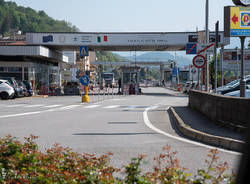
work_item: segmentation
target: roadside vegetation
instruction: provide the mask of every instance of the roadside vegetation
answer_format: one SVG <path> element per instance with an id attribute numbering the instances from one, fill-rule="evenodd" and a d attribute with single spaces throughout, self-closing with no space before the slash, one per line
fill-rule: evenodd
<path id="1" fill-rule="evenodd" d="M 177 152 L 173 152 L 170 146 L 165 146 L 162 153 L 154 158 L 155 164 L 151 172 L 146 172 L 142 171 L 142 164 L 144 161 L 146 156 L 142 155 L 132 159 L 130 163 L 122 168 L 115 168 L 109 164 L 113 153 L 107 153 L 98 157 L 91 154 L 81 154 L 74 152 L 68 148 L 64 148 L 57 144 L 43 152 L 39 151 L 38 145 L 34 142 L 38 137 L 31 135 L 22 143 L 12 136 L 7 136 L 0 139 L 0 183 L 12 184 L 21 183 L 19 184 L 36 183 L 51 184 L 80 183 L 89 184 L 93 183 L 108 184 L 114 183 L 121 184 L 145 184 L 158 183 L 170 184 L 174 183 L 179 184 L 192 184 L 211 183 L 215 184 L 220 183 L 234 184 L 234 174 L 227 175 L 229 168 L 227 163 L 219 163 L 218 150 L 210 150 L 208 157 L 205 161 L 207 165 L 207 169 L 200 169 L 193 175 L 180 165 L 176 156 Z"/>

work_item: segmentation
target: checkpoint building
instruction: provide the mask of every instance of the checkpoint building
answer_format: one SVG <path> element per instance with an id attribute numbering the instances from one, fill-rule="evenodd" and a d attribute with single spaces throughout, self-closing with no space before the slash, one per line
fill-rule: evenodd
<path id="1" fill-rule="evenodd" d="M 0 46 L 0 76 L 9 76 L 14 77 L 19 80 L 27 80 L 32 82 L 33 88 L 39 90 L 39 92 L 43 91 L 48 93 L 52 88 L 61 86 L 61 74 L 62 64 L 68 62 L 68 58 L 61 53 L 64 51 L 79 51 L 81 46 L 87 47 L 89 51 L 170 51 L 182 51 L 186 49 L 186 43 L 198 43 L 198 32 L 150 32 L 149 33 L 145 32 L 136 33 L 130 32 L 122 33 L 101 33 L 93 32 L 91 33 L 26 33 L 25 44 L 17 45 L 8 45 Z M 225 37 L 223 32 L 219 32 L 219 45 L 225 45 L 229 44 L 229 38 Z M 215 34 L 213 31 L 210 35 L 210 42 L 214 41 Z"/>

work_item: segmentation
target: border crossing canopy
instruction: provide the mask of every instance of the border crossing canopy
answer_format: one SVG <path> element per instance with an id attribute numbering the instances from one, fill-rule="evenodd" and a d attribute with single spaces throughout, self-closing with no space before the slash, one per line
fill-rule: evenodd
<path id="1" fill-rule="evenodd" d="M 110 33 L 112 32 L 102 33 L 93 32 L 91 33 L 26 33 L 26 40 L 28 45 L 43 45 L 53 49 L 62 50 L 78 50 L 80 46 L 88 46 L 89 50 L 92 51 L 98 50 L 115 51 L 163 51 L 167 50 L 172 51 L 186 50 L 186 43 L 198 43 L 198 32 L 134 32 L 120 32 Z M 225 38 L 223 32 L 219 32 L 221 38 L 220 45 L 225 45 L 229 44 L 229 39 Z M 211 33 L 210 36 L 216 35 L 215 33 Z"/>

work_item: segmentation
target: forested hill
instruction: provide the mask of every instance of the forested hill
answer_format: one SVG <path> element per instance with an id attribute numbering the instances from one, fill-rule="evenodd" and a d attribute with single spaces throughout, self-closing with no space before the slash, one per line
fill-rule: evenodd
<path id="1" fill-rule="evenodd" d="M 79 29 L 70 23 L 63 20 L 55 20 L 47 15 L 44 11 L 36 11 L 31 8 L 27 8 L 20 6 L 16 6 L 18 5 L 14 2 L 5 2 L 4 0 L 0 0 L 0 34 L 4 35 L 8 34 L 12 30 L 21 30 L 23 33 L 30 32 L 72 32 L 79 31 Z"/>

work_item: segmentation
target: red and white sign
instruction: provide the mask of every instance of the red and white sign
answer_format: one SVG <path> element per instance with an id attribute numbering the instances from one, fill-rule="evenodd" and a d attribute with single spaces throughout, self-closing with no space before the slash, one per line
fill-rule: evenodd
<path id="1" fill-rule="evenodd" d="M 193 65 L 197 68 L 203 68 L 205 66 L 206 62 L 206 58 L 202 55 L 196 55 L 193 59 Z"/>

